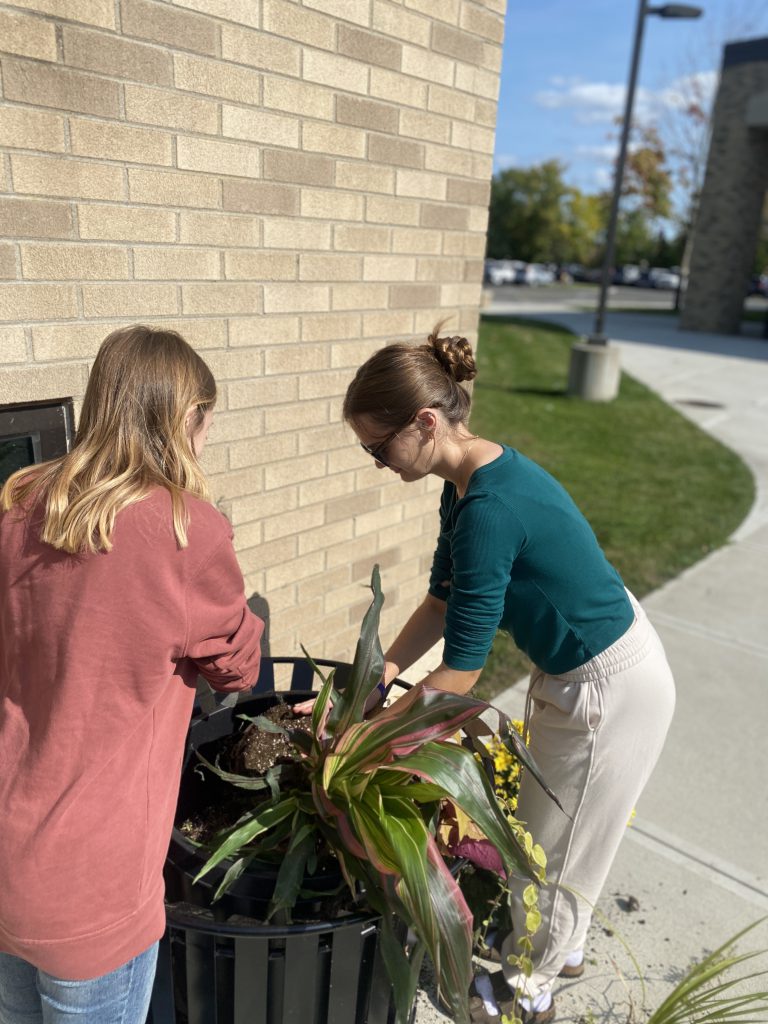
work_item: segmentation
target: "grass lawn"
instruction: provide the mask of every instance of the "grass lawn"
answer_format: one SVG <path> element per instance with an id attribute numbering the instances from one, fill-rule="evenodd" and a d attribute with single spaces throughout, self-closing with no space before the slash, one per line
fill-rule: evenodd
<path id="1" fill-rule="evenodd" d="M 546 468 L 566 487 L 593 527 L 606 556 L 620 572 L 627 586 L 640 598 L 723 544 L 746 515 L 754 498 L 754 482 L 747 467 L 735 453 L 705 433 L 631 377 L 622 375 L 619 397 L 612 403 L 589 403 L 565 395 L 572 334 L 558 326 L 495 317 L 481 322 L 477 377 L 470 426 L 474 433 L 510 444 Z M 476 694 L 488 697 L 503 690 L 527 671 L 529 663 L 506 634 L 499 633 Z"/>

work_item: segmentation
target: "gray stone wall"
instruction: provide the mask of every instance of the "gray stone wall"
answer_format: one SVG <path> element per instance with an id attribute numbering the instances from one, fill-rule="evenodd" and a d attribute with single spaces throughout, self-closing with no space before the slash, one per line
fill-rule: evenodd
<path id="1" fill-rule="evenodd" d="M 681 323 L 684 329 L 730 333 L 739 332 L 744 297 L 758 239 L 764 199 L 768 182 L 768 124 L 762 125 L 755 120 L 755 97 L 768 91 L 768 42 L 767 38 L 726 46 L 722 76 L 713 114 L 712 135 L 704 184 L 694 233 L 689 281 Z"/>

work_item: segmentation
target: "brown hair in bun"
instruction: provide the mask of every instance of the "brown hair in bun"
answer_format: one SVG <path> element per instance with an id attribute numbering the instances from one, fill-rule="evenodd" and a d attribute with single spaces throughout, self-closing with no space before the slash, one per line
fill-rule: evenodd
<path id="1" fill-rule="evenodd" d="M 441 321 L 435 325 L 432 332 L 428 337 L 428 344 L 431 345 L 436 358 L 444 370 L 458 383 L 473 380 L 477 374 L 477 370 L 473 350 L 467 338 L 458 335 L 449 337 L 440 337 L 440 331 L 445 321 Z"/>
<path id="2" fill-rule="evenodd" d="M 477 372 L 471 345 L 467 339 L 459 336 L 440 338 L 440 331 L 444 321 L 437 324 L 425 343 L 418 345 L 395 343 L 378 350 L 359 368 L 347 390 L 343 406 L 343 418 L 351 422 L 361 415 L 369 416 L 381 425 L 383 435 L 401 429 L 411 421 L 420 408 L 439 408 L 447 422 L 453 426 L 467 423 L 471 406 L 470 393 L 461 382 L 472 380 Z"/>

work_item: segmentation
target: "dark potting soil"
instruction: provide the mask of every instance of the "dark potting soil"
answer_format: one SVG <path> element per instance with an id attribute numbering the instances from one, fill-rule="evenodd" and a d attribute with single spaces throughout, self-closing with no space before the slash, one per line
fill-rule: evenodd
<path id="1" fill-rule="evenodd" d="M 301 773 L 294 745 L 284 733 L 264 731 L 256 723 L 250 723 L 241 731 L 226 737 L 216 745 L 210 745 L 204 752 L 207 759 L 227 772 L 248 776 L 264 776 L 269 769 L 278 765 L 297 764 L 295 780 L 300 780 Z M 232 826 L 261 799 L 269 796 L 270 790 L 244 790 L 214 778 L 215 800 L 190 811 L 179 825 L 180 831 L 193 842 L 203 845 L 210 843 L 219 832 Z M 279 702 L 260 716 L 286 729 L 312 733 L 311 716 L 294 715 L 290 705 Z M 283 773 L 280 782 L 282 787 L 291 784 L 291 773 Z M 211 771 L 201 764 L 196 770 L 211 776 Z"/>
<path id="2" fill-rule="evenodd" d="M 264 775 L 269 768 L 279 764 L 288 764 L 296 761 L 295 747 L 284 733 L 271 733 L 260 729 L 257 725 L 252 723 L 233 743 L 228 753 L 229 766 L 227 770 L 246 775 Z M 292 731 L 301 731 L 312 734 L 311 716 L 295 715 L 288 704 L 276 704 L 261 716 L 269 721 Z"/>

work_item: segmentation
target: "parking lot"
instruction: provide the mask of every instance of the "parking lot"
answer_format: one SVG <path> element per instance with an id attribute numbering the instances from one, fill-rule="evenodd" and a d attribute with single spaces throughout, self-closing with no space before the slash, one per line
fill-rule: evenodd
<path id="1" fill-rule="evenodd" d="M 599 285 L 586 283 L 562 284 L 558 283 L 534 288 L 514 285 L 484 286 L 493 292 L 493 302 L 527 305 L 533 300 L 542 305 L 561 305 L 565 303 L 572 307 L 595 308 L 598 299 Z M 674 307 L 675 293 L 671 291 L 625 286 L 610 286 L 609 303 L 611 308 L 662 310 L 672 311 Z M 760 296 L 752 296 L 745 300 L 745 309 L 763 311 L 768 310 L 768 300 Z"/>

